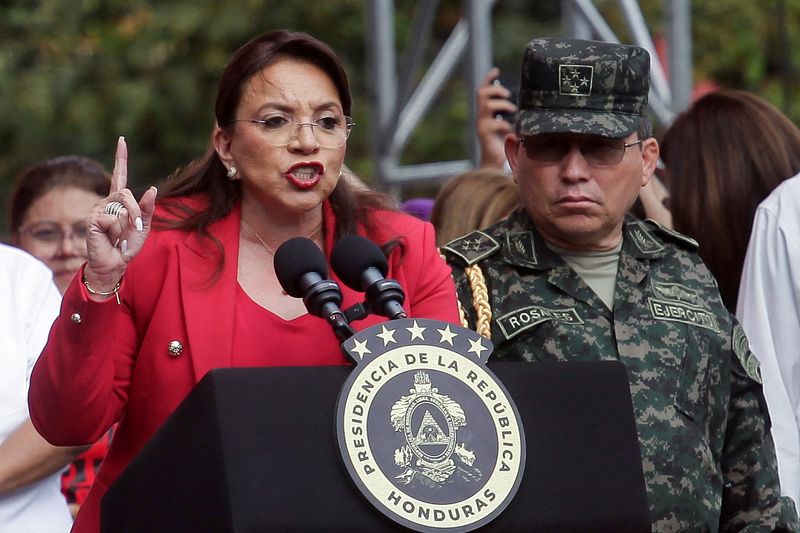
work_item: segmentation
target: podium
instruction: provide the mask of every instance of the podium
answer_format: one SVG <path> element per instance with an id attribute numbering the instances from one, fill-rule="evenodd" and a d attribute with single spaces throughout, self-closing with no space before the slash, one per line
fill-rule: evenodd
<path id="1" fill-rule="evenodd" d="M 148 532 L 235 533 L 274 531 L 396 531 L 401 528 L 372 507 L 355 487 L 341 462 L 334 429 L 337 394 L 351 369 L 346 367 L 219 368 L 208 373 L 110 487 L 101 504 L 101 523 L 103 532 Z M 479 531 L 598 531 L 629 532 L 650 531 L 650 521 L 627 374 L 621 362 L 589 362 L 489 363 L 488 368 L 501 380 L 517 405 L 526 432 L 527 458 L 523 479 L 516 495 L 502 514 Z"/>

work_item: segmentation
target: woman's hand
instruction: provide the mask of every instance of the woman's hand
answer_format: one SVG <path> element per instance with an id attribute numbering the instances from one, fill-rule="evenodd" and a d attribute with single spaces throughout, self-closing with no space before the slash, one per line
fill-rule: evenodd
<path id="1" fill-rule="evenodd" d="M 512 93 L 498 82 L 499 69 L 493 67 L 486 76 L 477 92 L 476 130 L 481 149 L 481 168 L 494 168 L 503 170 L 506 160 L 504 145 L 505 136 L 513 130 L 512 125 L 501 117 L 502 113 L 511 114 L 516 113 L 518 107 L 508 99 Z"/>
<path id="2" fill-rule="evenodd" d="M 127 146 L 123 137 L 119 137 L 117 145 L 109 195 L 94 206 L 87 220 L 87 243 L 88 261 L 84 271 L 86 281 L 94 292 L 110 292 L 121 279 L 128 264 L 141 249 L 149 233 L 152 219 L 157 191 L 154 186 L 147 190 L 138 203 L 127 186 Z M 123 206 L 116 215 L 106 212 L 106 206 L 111 202 L 119 202 Z M 102 297 L 93 295 L 97 300 Z"/>

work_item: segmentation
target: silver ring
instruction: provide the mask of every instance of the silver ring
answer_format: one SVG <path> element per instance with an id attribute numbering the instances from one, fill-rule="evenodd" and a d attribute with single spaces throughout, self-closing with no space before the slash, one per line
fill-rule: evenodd
<path id="1" fill-rule="evenodd" d="M 105 207 L 104 212 L 111 215 L 115 216 L 119 216 L 120 213 L 124 206 L 121 202 L 113 201 L 108 203 Z"/>

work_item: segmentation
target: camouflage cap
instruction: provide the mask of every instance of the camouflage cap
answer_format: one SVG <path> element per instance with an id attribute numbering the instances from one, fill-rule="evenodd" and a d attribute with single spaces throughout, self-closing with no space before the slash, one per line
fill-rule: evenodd
<path id="1" fill-rule="evenodd" d="M 533 39 L 527 46 L 523 59 L 516 128 L 520 135 L 533 135 L 545 133 L 573 133 L 592 134 L 615 138 L 626 137 L 636 130 L 647 110 L 650 58 L 648 52 L 642 47 L 603 42 L 560 38 Z"/>

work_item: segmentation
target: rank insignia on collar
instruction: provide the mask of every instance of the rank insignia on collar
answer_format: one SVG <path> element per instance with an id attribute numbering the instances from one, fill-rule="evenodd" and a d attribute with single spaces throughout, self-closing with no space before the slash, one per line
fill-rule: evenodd
<path id="1" fill-rule="evenodd" d="M 487 234 L 480 231 L 475 231 L 467 235 L 459 238 L 446 244 L 443 248 L 464 260 L 467 265 L 471 265 L 476 263 L 500 249 L 499 243 Z"/>
<path id="2" fill-rule="evenodd" d="M 538 266 L 538 260 L 535 247 L 533 235 L 532 231 L 521 231 L 523 232 L 507 233 L 507 252 L 509 257 L 515 264 L 519 264 L 534 267 Z"/>
<path id="3" fill-rule="evenodd" d="M 627 224 L 631 239 L 639 250 L 645 254 L 652 254 L 664 250 L 664 246 L 652 236 L 648 230 L 638 221 L 634 221 Z"/>
<path id="4" fill-rule="evenodd" d="M 470 330 L 444 322 L 426 319 L 400 319 L 373 326 L 357 333 L 342 344 L 358 363 L 342 388 L 336 408 L 337 437 L 343 462 L 356 486 L 376 509 L 395 522 L 416 531 L 453 533 L 470 531 L 489 523 L 503 511 L 517 492 L 524 471 L 526 446 L 523 428 L 516 406 L 503 385 L 485 365 L 493 348 L 491 342 Z"/>
<path id="5" fill-rule="evenodd" d="M 559 92 L 561 95 L 574 96 L 590 96 L 592 87 L 593 66 L 587 65 L 559 65 Z"/>

